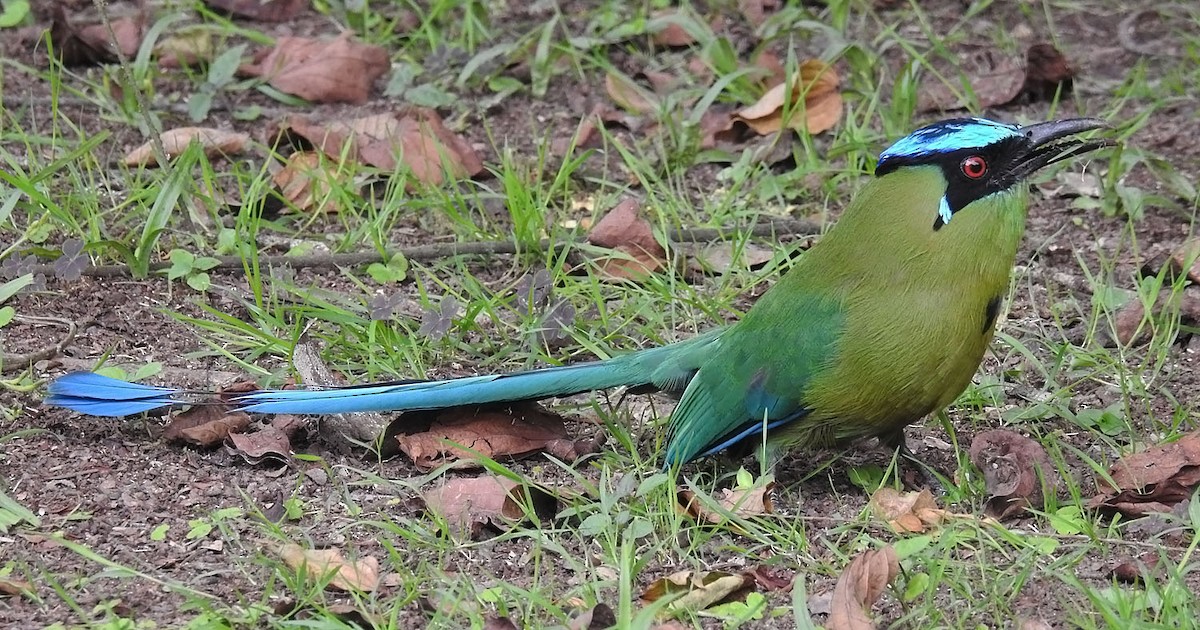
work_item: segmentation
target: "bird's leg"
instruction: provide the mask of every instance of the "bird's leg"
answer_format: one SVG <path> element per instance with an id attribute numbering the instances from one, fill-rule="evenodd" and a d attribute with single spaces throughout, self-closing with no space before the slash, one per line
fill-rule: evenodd
<path id="1" fill-rule="evenodd" d="M 907 445 L 903 427 L 879 437 L 881 443 L 895 453 L 899 453 L 899 460 L 897 464 L 897 472 L 905 487 L 914 490 L 928 488 L 936 494 L 943 495 L 947 493 L 940 479 L 947 477 L 944 473 L 921 460 L 911 450 Z M 901 462 L 907 462 L 911 466 L 902 466 Z"/>

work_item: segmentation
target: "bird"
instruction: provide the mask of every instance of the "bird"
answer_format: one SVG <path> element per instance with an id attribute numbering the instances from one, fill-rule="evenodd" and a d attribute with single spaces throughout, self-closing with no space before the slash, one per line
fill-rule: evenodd
<path id="1" fill-rule="evenodd" d="M 430 410 L 545 399 L 619 387 L 672 392 L 680 398 L 667 424 L 664 466 L 675 466 L 734 447 L 765 445 L 763 456 L 776 460 L 790 450 L 840 447 L 869 438 L 903 450 L 905 427 L 949 406 L 969 385 L 992 338 L 1024 230 L 1029 202 L 1029 177 L 1040 169 L 1114 144 L 1105 138 L 1080 139 L 1080 134 L 1109 127 L 1097 118 L 1070 118 L 1020 125 L 967 116 L 929 124 L 896 141 L 879 155 L 874 172 L 831 228 L 736 322 L 675 343 L 638 350 L 606 359 L 515 372 L 430 381 L 400 381 L 315 389 L 261 390 L 229 395 L 131 383 L 88 372 L 68 373 L 49 383 L 46 403 L 86 414 L 119 417 L 177 405 L 227 402 L 248 413 L 322 414 Z"/>

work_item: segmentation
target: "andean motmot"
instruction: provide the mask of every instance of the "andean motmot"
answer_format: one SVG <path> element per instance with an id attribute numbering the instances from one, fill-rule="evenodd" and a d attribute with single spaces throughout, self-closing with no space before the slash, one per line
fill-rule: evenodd
<path id="1" fill-rule="evenodd" d="M 1024 228 L 1028 204 L 1028 177 L 1043 167 L 1111 144 L 1103 139 L 1081 140 L 1077 134 L 1107 126 L 1098 119 L 1073 118 L 1020 126 L 976 118 L 958 118 L 927 125 L 896 142 L 880 154 L 874 178 L 863 186 L 838 220 L 737 322 L 673 344 L 634 351 L 605 360 L 514 373 L 481 375 L 440 381 L 408 381 L 322 389 L 260 390 L 234 396 L 231 403 L 246 412 L 307 414 L 424 410 L 543 399 L 623 386 L 680 393 L 680 402 L 670 417 L 665 464 L 675 465 L 748 441 L 752 446 L 765 440 L 771 455 L 793 447 L 831 447 L 871 436 L 899 446 L 906 426 L 948 406 L 967 388 L 992 338 Z M 96 416 L 124 416 L 167 406 L 216 401 L 212 393 L 136 384 L 79 371 L 52 381 L 46 402 Z"/>

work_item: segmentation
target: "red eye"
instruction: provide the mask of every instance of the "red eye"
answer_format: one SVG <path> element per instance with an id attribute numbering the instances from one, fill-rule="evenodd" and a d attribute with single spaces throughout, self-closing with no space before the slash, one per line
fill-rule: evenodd
<path id="1" fill-rule="evenodd" d="M 971 179 L 980 179 L 986 174 L 988 166 L 985 160 L 979 156 L 971 156 L 964 159 L 960 165 L 961 170 L 964 175 Z"/>

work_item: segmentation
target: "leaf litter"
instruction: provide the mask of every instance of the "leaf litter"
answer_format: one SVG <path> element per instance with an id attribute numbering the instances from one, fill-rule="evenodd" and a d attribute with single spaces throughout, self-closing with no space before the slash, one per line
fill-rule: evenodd
<path id="1" fill-rule="evenodd" d="M 1089 503 L 1089 507 L 1111 513 L 1119 513 L 1129 517 L 1139 517 L 1154 513 L 1169 513 L 1175 505 L 1190 498 L 1200 484 L 1200 432 L 1192 432 L 1173 442 L 1157 445 L 1121 458 L 1109 471 L 1111 482 L 1105 481 L 1101 490 Z"/>
<path id="2" fill-rule="evenodd" d="M 390 69 L 389 55 L 383 47 L 357 42 L 348 31 L 337 37 L 320 39 L 300 37 L 279 37 L 273 47 L 259 51 L 250 62 L 242 65 L 238 71 L 242 76 L 263 78 L 273 87 L 281 91 L 317 103 L 338 103 L 365 104 L 369 98 L 375 81 Z"/>

